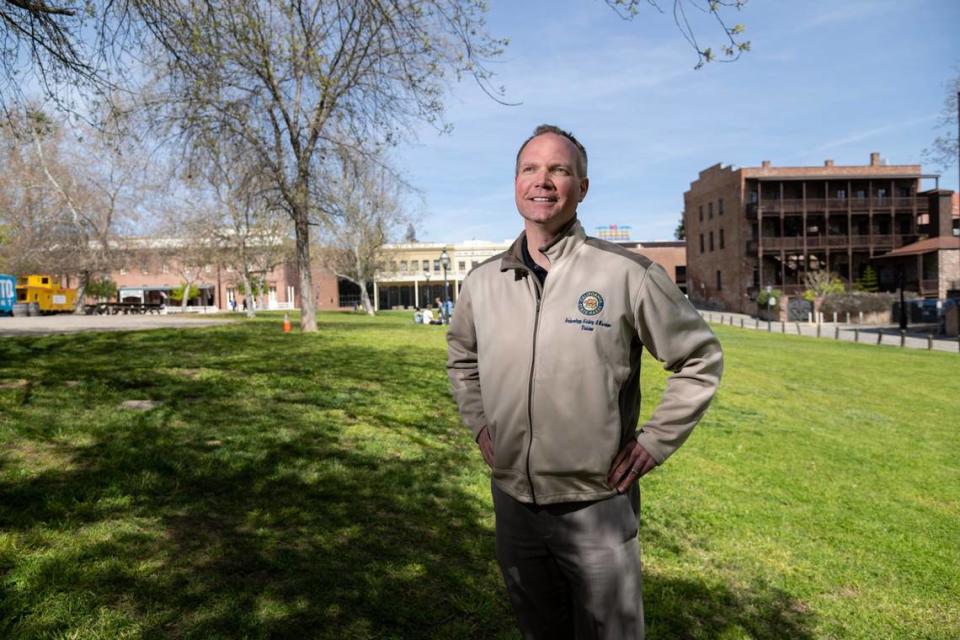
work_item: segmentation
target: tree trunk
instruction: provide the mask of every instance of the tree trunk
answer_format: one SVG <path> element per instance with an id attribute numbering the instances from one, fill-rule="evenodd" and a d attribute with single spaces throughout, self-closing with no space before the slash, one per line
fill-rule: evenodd
<path id="1" fill-rule="evenodd" d="M 256 312 L 254 304 L 252 304 L 253 300 L 250 278 L 245 270 L 242 277 L 245 298 L 247 302 L 246 309 L 246 317 L 252 319 L 256 317 Z"/>
<path id="2" fill-rule="evenodd" d="M 84 315 L 84 301 L 86 285 L 89 280 L 89 272 L 83 272 L 79 278 L 76 297 L 75 306 L 73 313 L 75 315 Z"/>
<path id="3" fill-rule="evenodd" d="M 307 211 L 303 209 L 295 212 L 296 258 L 296 265 L 299 275 L 301 302 L 301 309 L 300 326 L 301 332 L 310 333 L 317 331 L 316 310 L 312 281 L 309 240 L 309 229 Z"/>
<path id="4" fill-rule="evenodd" d="M 188 304 L 190 289 L 193 283 L 188 281 L 184 284 L 182 292 L 181 303 L 181 312 L 185 314 Z"/>
<path id="5" fill-rule="evenodd" d="M 361 302 L 364 309 L 369 316 L 375 316 L 375 310 L 368 293 L 366 285 L 366 281 L 360 281 L 361 295 Z"/>

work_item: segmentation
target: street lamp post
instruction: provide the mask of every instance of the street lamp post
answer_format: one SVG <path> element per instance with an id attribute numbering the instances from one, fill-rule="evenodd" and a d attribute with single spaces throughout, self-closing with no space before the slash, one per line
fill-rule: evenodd
<path id="1" fill-rule="evenodd" d="M 440 261 L 443 272 L 444 284 L 443 282 L 444 299 L 442 313 L 442 318 L 445 325 L 449 324 L 449 296 L 447 278 L 448 268 L 449 270 L 450 259 L 447 251 L 444 249 L 440 257 Z"/>

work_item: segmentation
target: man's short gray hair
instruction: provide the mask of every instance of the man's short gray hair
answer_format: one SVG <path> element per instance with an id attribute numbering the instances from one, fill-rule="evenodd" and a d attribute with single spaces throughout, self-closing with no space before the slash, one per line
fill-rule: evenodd
<path id="1" fill-rule="evenodd" d="M 577 164 L 576 169 L 579 177 L 587 177 L 587 154 L 584 146 L 575 138 L 573 134 L 554 125 L 548 124 L 541 124 L 535 128 L 533 134 L 524 141 L 517 153 L 516 159 L 515 174 L 519 173 L 519 161 L 523 150 L 532 139 L 538 136 L 549 133 L 561 136 L 570 141 L 577 148 Z"/>

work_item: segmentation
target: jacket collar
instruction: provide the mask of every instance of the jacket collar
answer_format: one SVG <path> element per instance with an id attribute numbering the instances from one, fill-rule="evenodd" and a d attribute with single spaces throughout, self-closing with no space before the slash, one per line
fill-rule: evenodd
<path id="1" fill-rule="evenodd" d="M 553 263 L 574 252 L 586 239 L 586 235 L 579 221 L 576 217 L 563 227 L 551 242 L 539 248 Z M 500 271 L 519 270 L 528 271 L 522 256 L 522 244 L 525 237 L 525 231 L 523 231 L 510 246 L 501 260 Z"/>

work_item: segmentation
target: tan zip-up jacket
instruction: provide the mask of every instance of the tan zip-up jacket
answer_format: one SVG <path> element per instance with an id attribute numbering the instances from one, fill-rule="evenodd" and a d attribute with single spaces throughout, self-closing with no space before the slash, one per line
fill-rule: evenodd
<path id="1" fill-rule="evenodd" d="M 587 237 L 576 219 L 551 244 L 540 249 L 552 262 L 544 288 L 522 261 L 522 234 L 507 251 L 474 268 L 464 282 L 448 331 L 448 372 L 461 416 L 475 437 L 487 426 L 494 442 L 495 466 L 492 476 L 500 489 L 522 502 L 542 504 L 603 499 L 615 493 L 604 485 L 612 461 L 626 440 L 634 437 L 660 464 L 685 441 L 715 393 L 722 371 L 722 353 L 718 341 L 705 322 L 659 265 L 609 242 Z M 645 348 L 671 372 L 660 404 L 638 432 L 641 348 Z"/>

